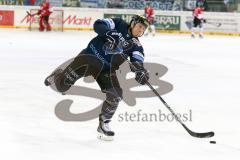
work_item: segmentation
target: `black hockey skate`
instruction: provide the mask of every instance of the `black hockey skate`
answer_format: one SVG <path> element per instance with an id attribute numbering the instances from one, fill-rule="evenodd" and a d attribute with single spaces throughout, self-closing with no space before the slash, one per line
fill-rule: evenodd
<path id="1" fill-rule="evenodd" d="M 109 128 L 109 122 L 111 121 L 107 120 L 106 121 L 102 122 L 104 121 L 100 121 L 99 124 L 98 129 L 97 127 L 98 135 L 98 139 L 108 141 L 112 141 L 114 136 L 114 132 L 110 130 L 112 129 Z"/>
<path id="2" fill-rule="evenodd" d="M 62 72 L 62 69 L 58 69 L 56 70 L 51 74 L 47 77 L 46 78 L 44 82 L 45 85 L 48 86 L 52 85 L 54 82 L 54 77 Z"/>
<path id="3" fill-rule="evenodd" d="M 58 92 L 59 92 L 63 95 L 65 95 L 65 92 L 70 89 L 71 85 L 67 84 L 66 85 L 64 79 L 63 81 L 64 77 L 64 74 L 62 74 L 63 70 L 62 69 L 58 69 L 56 70 L 50 75 L 45 79 L 44 83 L 46 86 L 50 86 L 50 84 L 52 88 Z"/>
<path id="4" fill-rule="evenodd" d="M 199 34 L 199 38 L 202 39 L 205 37 L 201 34 Z"/>

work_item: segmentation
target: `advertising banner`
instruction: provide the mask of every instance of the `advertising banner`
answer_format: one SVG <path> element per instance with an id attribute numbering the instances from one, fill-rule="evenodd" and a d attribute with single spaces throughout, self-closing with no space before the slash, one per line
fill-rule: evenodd
<path id="1" fill-rule="evenodd" d="M 141 1 L 136 0 L 132 1 L 125 0 L 124 3 L 125 1 L 124 5 L 125 4 L 124 8 L 129 9 L 144 9 L 146 5 L 146 4 L 150 4 L 154 9 L 159 10 L 173 10 L 174 0 L 166 0 L 156 1 L 158 0 L 152 1 L 147 1 L 139 0 Z"/>
<path id="2" fill-rule="evenodd" d="M 94 21 L 98 19 L 103 17 L 102 13 L 100 12 L 85 11 L 83 12 L 82 13 L 80 9 L 64 9 L 64 11 L 63 24 L 65 29 L 81 30 L 82 29 L 92 29 Z M 31 20 L 35 20 L 34 19 L 27 15 L 26 11 L 28 10 L 26 9 L 18 9 L 20 10 L 15 10 L 17 13 L 15 17 L 15 25 L 17 26 L 24 27 L 28 27 Z M 51 22 L 51 15 L 50 17 L 50 24 Z"/>
<path id="3" fill-rule="evenodd" d="M 206 23 L 204 23 L 204 29 L 206 32 L 210 32 L 232 33 L 240 32 L 240 16 L 237 16 L 233 14 L 232 15 L 228 15 L 224 14 L 220 15 L 220 12 L 218 15 L 204 14 L 204 18 L 206 21 Z M 193 22 L 193 17 L 190 15 L 185 15 L 183 16 L 182 17 L 182 30 L 187 31 L 188 31 L 192 28 Z"/>
<path id="4" fill-rule="evenodd" d="M 107 9 L 80 8 L 66 8 L 54 7 L 53 10 L 63 10 L 64 14 L 63 18 L 63 23 L 64 29 L 71 30 L 78 30 L 93 29 L 93 23 L 98 19 L 113 17 L 121 17 L 124 21 L 130 22 L 132 16 L 136 14 L 140 15 L 144 14 L 143 10 Z M 184 32 L 190 32 L 192 27 L 193 21 L 192 12 L 182 11 L 161 11 L 157 10 L 155 13 L 155 25 L 157 30 L 179 31 Z M 206 12 L 203 14 L 203 18 L 206 19 L 206 23 L 204 23 L 204 31 L 206 32 L 220 34 L 236 33 L 240 33 L 240 13 L 216 13 Z M 20 7 L 19 6 L 14 8 L 2 7 L 0 5 L 0 26 L 12 26 L 16 28 L 28 28 L 30 23 L 34 19 L 27 15 L 27 11 L 34 9 L 38 9 L 38 6 Z M 50 22 L 51 24 L 54 18 L 50 17 Z"/>
<path id="5" fill-rule="evenodd" d="M 117 17 L 121 18 L 127 22 L 129 23 L 131 19 L 134 14 L 117 14 L 105 13 L 104 16 L 104 18 L 112 18 Z"/>
<path id="6" fill-rule="evenodd" d="M 156 29 L 165 30 L 180 30 L 180 24 L 181 20 L 180 16 L 164 15 L 156 15 L 155 18 L 155 23 Z M 128 22 L 130 22 L 131 18 L 134 14 L 106 14 L 105 12 L 104 17 L 104 18 L 108 18 L 119 17 L 123 19 Z"/>
<path id="7" fill-rule="evenodd" d="M 181 18 L 180 16 L 164 15 L 156 15 L 155 17 L 155 21 L 156 29 L 165 30 L 180 30 L 180 26 Z"/>
<path id="8" fill-rule="evenodd" d="M 0 10 L 0 25 L 5 26 L 14 26 L 14 11 Z"/>

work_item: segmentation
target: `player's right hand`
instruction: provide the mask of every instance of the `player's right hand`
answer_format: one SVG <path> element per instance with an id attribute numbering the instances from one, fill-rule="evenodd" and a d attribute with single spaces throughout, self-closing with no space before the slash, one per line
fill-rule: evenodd
<path id="1" fill-rule="evenodd" d="M 135 79 L 139 84 L 143 85 L 147 83 L 149 79 L 149 75 L 148 71 L 144 69 L 145 70 L 139 71 L 138 71 L 134 74 L 136 74 Z"/>
<path id="2" fill-rule="evenodd" d="M 115 30 L 112 30 L 108 31 L 105 35 L 106 39 L 108 42 L 108 48 L 112 50 L 115 50 L 117 48 L 120 41 L 120 38 L 122 38 L 122 34 L 118 32 Z"/>

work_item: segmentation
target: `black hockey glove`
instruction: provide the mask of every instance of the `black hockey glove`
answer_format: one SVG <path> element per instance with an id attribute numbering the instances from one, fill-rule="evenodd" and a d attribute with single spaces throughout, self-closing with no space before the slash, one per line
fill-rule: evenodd
<path id="1" fill-rule="evenodd" d="M 133 62 L 130 66 L 131 71 L 134 72 L 135 72 L 136 76 L 135 74 L 135 80 L 142 85 L 146 84 L 147 83 L 149 79 L 149 75 L 148 71 L 144 68 L 143 62 Z"/>
<path id="2" fill-rule="evenodd" d="M 203 23 L 207 23 L 207 20 L 205 19 L 201 19 L 202 24 Z"/>
<path id="3" fill-rule="evenodd" d="M 120 41 L 120 39 L 122 36 L 123 35 L 115 30 L 111 30 L 109 31 L 105 34 L 105 38 L 106 38 L 108 42 L 107 42 L 108 44 L 108 48 L 112 50 L 115 50 L 117 48 Z"/>
<path id="4" fill-rule="evenodd" d="M 137 71 L 136 74 L 135 79 L 139 84 L 143 85 L 147 83 L 149 79 L 149 72 L 148 74 L 147 70 L 143 69 L 145 70 L 139 71 Z"/>

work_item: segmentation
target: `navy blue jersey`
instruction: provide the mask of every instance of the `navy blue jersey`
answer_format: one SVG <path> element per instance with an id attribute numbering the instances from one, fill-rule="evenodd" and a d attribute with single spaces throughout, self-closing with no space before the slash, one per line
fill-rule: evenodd
<path id="1" fill-rule="evenodd" d="M 138 39 L 138 38 L 132 36 L 129 32 L 129 27 L 127 23 L 123 20 L 119 18 L 108 18 L 104 19 L 95 21 L 94 26 L 94 30 L 98 35 L 90 41 L 86 49 L 87 53 L 92 54 L 98 57 L 104 64 L 104 70 L 106 70 L 110 69 L 111 65 L 111 61 L 113 56 L 122 54 L 125 57 L 129 57 L 131 62 L 143 62 L 144 60 L 144 53 L 143 48 Z M 115 30 L 118 32 L 122 34 L 123 40 L 120 47 L 113 51 L 114 50 L 109 50 L 105 47 L 107 42 L 106 38 L 105 37 L 106 32 L 110 31 L 111 30 Z"/>

